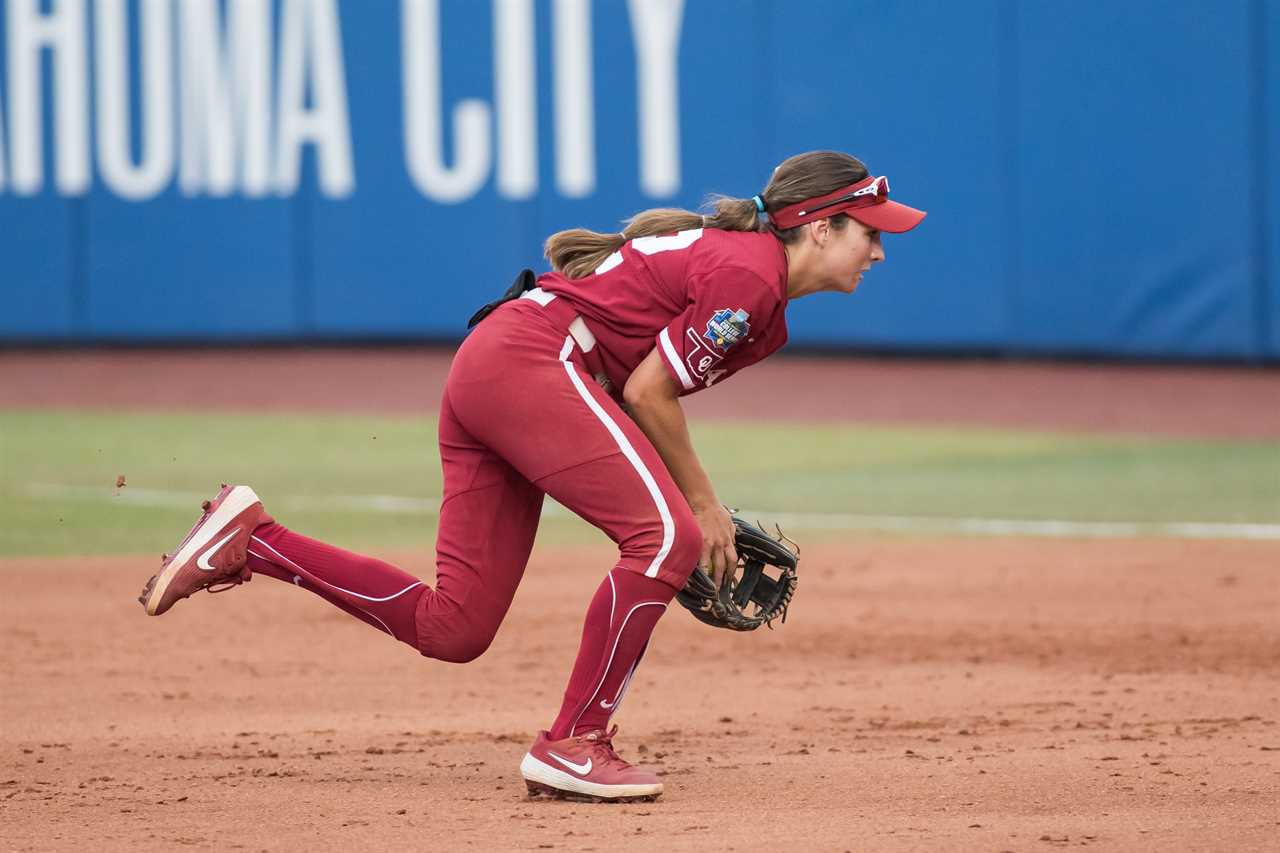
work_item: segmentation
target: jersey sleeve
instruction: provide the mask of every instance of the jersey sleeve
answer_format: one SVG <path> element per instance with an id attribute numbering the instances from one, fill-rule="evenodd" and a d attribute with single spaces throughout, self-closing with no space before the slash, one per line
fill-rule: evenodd
<path id="1" fill-rule="evenodd" d="M 748 270 L 725 268 L 691 279 L 688 284 L 689 302 L 685 310 L 657 334 L 656 345 L 664 365 L 680 387 L 682 396 L 693 393 L 723 380 L 738 370 L 767 356 L 778 347 L 768 344 L 774 336 L 767 333 L 769 325 L 781 310 L 780 299 L 760 277 Z"/>

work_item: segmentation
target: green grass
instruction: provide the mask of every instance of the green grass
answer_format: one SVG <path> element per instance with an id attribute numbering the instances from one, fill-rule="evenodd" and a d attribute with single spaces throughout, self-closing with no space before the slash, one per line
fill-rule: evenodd
<path id="1" fill-rule="evenodd" d="M 828 425 L 795 430 L 782 426 L 701 427 L 694 435 L 722 496 L 744 505 L 795 511 L 1081 521 L 1194 522 L 1280 522 L 1280 443 L 1124 438 L 968 429 L 894 429 Z"/>
<path id="2" fill-rule="evenodd" d="M 172 546 L 198 513 L 198 502 L 221 482 L 251 482 L 277 516 L 294 528 L 349 547 L 385 550 L 432 545 L 436 515 L 426 508 L 442 489 L 433 420 L 311 415 L 215 415 L 0 411 L 0 555 L 152 553 Z M 1280 443 L 1120 438 L 987 430 L 695 423 L 694 440 L 722 498 L 733 505 L 769 511 L 1093 521 L 1280 523 Z M 421 507 L 389 512 L 332 503 L 336 496 L 395 495 L 423 502 Z M 580 521 L 552 516 L 540 533 L 540 541 L 580 541 L 599 537 Z M 117 496 L 114 483 L 122 473 L 130 484 Z"/>
<path id="3" fill-rule="evenodd" d="M 353 547 L 375 544 L 391 548 L 434 542 L 435 516 L 324 509 L 286 509 L 270 499 L 303 496 L 390 494 L 426 499 L 440 495 L 441 481 L 433 421 L 342 417 L 22 412 L 0 414 L 0 463 L 4 472 L 0 493 L 4 508 L 0 528 L 0 554 L 146 553 L 171 547 L 199 514 L 199 500 L 215 491 L 219 482 L 250 482 L 289 526 Z M 145 501 L 151 491 L 192 493 L 189 502 Z M 115 481 L 123 473 L 129 485 L 116 497 Z"/>

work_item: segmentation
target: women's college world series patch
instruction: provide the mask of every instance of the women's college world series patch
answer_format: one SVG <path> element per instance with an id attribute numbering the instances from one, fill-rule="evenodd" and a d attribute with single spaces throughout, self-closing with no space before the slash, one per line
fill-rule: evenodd
<path id="1" fill-rule="evenodd" d="M 750 329 L 748 312 L 740 308 L 735 311 L 726 308 L 716 311 L 708 322 L 704 338 L 721 351 L 726 352 L 738 343 L 746 338 Z"/>

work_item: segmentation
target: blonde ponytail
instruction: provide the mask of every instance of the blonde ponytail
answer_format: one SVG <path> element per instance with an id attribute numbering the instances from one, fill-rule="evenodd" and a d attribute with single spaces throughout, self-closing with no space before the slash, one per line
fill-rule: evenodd
<path id="1" fill-rule="evenodd" d="M 609 234 L 579 228 L 559 232 L 550 236 L 545 243 L 544 252 L 553 269 L 572 279 L 582 278 L 592 274 L 611 254 L 619 250 L 627 241 L 641 237 L 665 234 L 704 227 L 738 231 L 760 231 L 765 227 L 759 218 L 757 208 L 752 201 L 720 196 L 712 198 L 715 212 L 705 215 L 677 208 L 656 208 L 643 211 L 628 219 L 622 232 Z"/>
<path id="2" fill-rule="evenodd" d="M 545 241 L 544 254 L 551 264 L 553 270 L 560 272 L 572 279 L 582 278 L 591 274 L 610 255 L 621 248 L 628 238 L 620 233 L 599 233 L 587 229 L 577 228 L 554 233 Z"/>
<path id="3" fill-rule="evenodd" d="M 799 229 L 778 231 L 762 220 L 755 200 L 713 195 L 703 207 L 709 211 L 706 215 L 675 208 L 653 208 L 630 217 L 621 233 L 601 233 L 579 228 L 552 234 L 545 243 L 544 252 L 553 269 L 573 279 L 589 276 L 610 256 L 631 239 L 705 227 L 729 231 L 772 231 L 785 242 L 792 240 Z M 776 168 L 768 186 L 760 195 L 765 210 L 775 210 L 832 192 L 866 177 L 868 173 L 864 165 L 854 157 L 838 152 L 817 151 L 791 157 Z M 845 216 L 841 214 L 836 217 L 842 227 Z"/>

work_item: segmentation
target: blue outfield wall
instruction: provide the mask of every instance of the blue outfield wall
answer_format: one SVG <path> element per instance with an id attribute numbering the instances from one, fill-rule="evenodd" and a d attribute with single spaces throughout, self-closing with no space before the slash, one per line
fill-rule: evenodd
<path id="1" fill-rule="evenodd" d="M 1263 107 L 1253 112 L 1256 156 L 1255 193 L 1257 212 L 1255 219 L 1257 270 L 1257 339 L 1263 342 L 1261 347 L 1273 360 L 1280 352 L 1280 158 L 1275 153 L 1280 147 L 1280 3 L 1275 0 L 1256 0 L 1252 5 L 1253 55 L 1255 98 Z"/>
<path id="2" fill-rule="evenodd" d="M 895 195 L 931 212 L 918 232 L 885 238 L 889 262 L 871 274 L 853 298 L 818 295 L 788 308 L 793 343 L 893 350 L 1280 361 L 1280 0 L 1078 0 L 985 0 L 890 3 L 850 0 L 199 0 L 188 1 L 0 0 L 0 342 L 460 338 L 469 312 L 504 288 L 522 265 L 544 269 L 540 242 L 553 230 L 580 225 L 605 230 L 646 206 L 697 206 L 709 192 L 752 195 L 784 156 L 819 147 L 851 151 L 892 179 Z"/>

